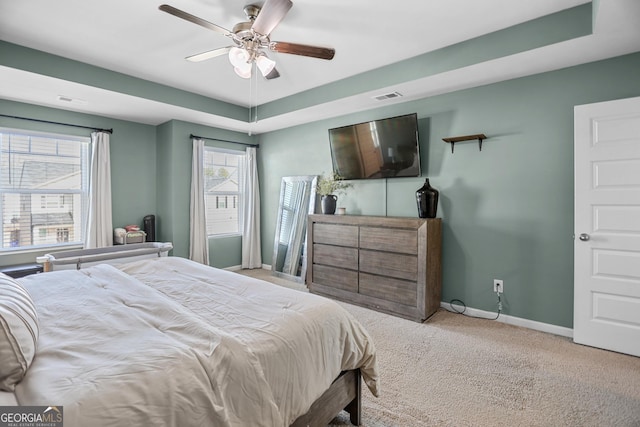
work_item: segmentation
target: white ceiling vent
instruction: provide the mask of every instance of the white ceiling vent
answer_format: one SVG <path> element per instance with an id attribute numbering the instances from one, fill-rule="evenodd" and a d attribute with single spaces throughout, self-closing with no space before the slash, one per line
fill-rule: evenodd
<path id="1" fill-rule="evenodd" d="M 381 101 L 394 98 L 402 97 L 403 95 L 400 93 L 396 91 L 397 92 L 386 93 L 388 94 L 377 95 L 372 98 L 379 101 Z"/>

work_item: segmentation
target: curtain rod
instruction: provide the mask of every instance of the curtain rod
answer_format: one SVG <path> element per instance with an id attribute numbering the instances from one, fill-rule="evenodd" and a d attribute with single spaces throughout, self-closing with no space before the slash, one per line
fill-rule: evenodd
<path id="1" fill-rule="evenodd" d="M 50 121 L 38 119 L 23 117 L 0 114 L 0 116 L 9 118 L 16 119 L 31 121 L 45 123 L 59 125 L 88 129 L 97 131 L 104 132 L 111 134 L 113 133 L 113 129 L 104 129 L 86 126 L 66 123 Z"/>
<path id="2" fill-rule="evenodd" d="M 204 139 L 208 140 L 224 142 L 243 145 L 246 146 L 259 148 L 259 144 L 252 144 L 235 141 L 228 140 L 217 138 L 213 138 L 200 136 L 192 134 L 191 133 L 190 138 Z"/>

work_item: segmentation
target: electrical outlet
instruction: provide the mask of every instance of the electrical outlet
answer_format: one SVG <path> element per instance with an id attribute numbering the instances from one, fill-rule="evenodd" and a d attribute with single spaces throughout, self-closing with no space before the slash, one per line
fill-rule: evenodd
<path id="1" fill-rule="evenodd" d="M 499 293 L 497 292 L 504 293 L 504 285 L 503 280 L 499 279 L 494 279 L 493 284 L 493 286 L 494 292 Z"/>

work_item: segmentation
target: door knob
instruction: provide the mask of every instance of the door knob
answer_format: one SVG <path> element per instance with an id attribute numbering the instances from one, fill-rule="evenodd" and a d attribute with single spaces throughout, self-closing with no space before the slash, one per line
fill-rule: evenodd
<path id="1" fill-rule="evenodd" d="M 590 240 L 590 236 L 589 235 L 585 233 L 581 233 L 579 236 L 579 240 L 587 242 L 586 241 Z"/>

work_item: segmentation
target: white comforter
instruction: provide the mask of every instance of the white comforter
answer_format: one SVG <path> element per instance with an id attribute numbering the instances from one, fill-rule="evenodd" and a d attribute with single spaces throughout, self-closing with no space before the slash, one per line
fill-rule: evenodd
<path id="1" fill-rule="evenodd" d="M 130 425 L 135 426 L 287 426 L 308 409 L 341 371 L 360 367 L 366 384 L 377 396 L 377 377 L 374 345 L 365 330 L 341 307 L 329 300 L 205 266 L 178 257 L 168 257 L 134 262 L 116 267 L 102 265 L 78 271 L 63 271 L 31 276 L 21 280 L 32 295 L 40 315 L 41 331 L 35 360 L 24 379 L 16 388 L 15 396 L 21 405 L 63 405 L 65 427 Z"/>

